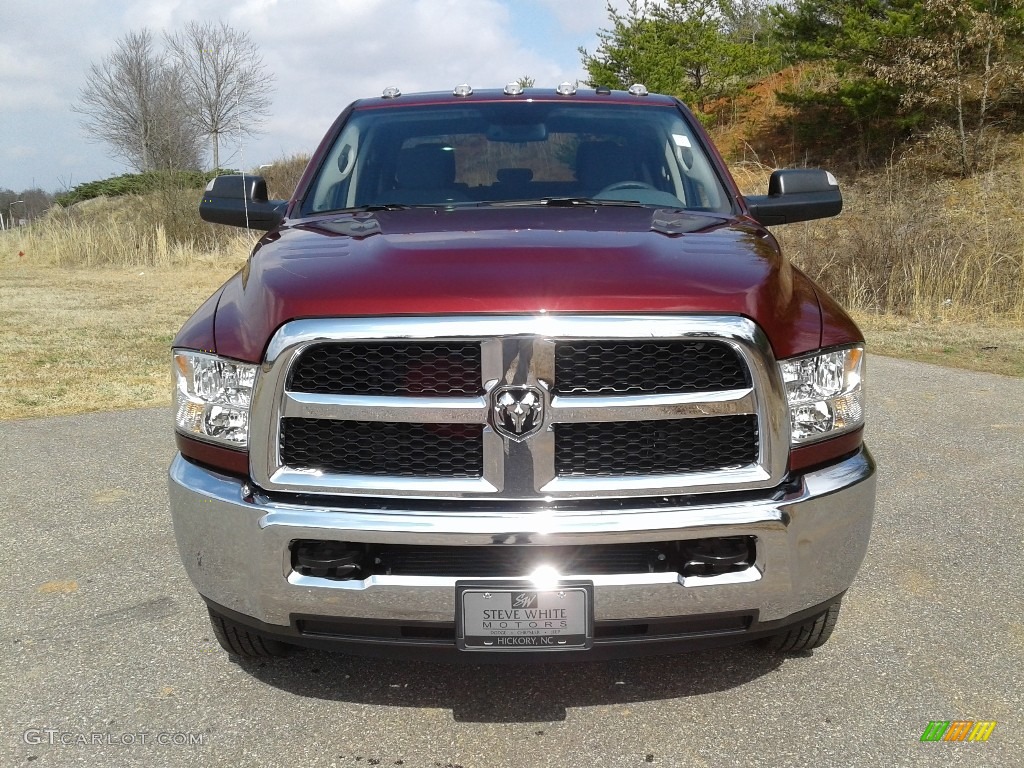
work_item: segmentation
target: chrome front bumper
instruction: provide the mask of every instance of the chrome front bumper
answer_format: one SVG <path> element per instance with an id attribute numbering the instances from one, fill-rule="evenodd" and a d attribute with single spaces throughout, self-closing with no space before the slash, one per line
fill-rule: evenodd
<path id="1" fill-rule="evenodd" d="M 723 504 L 710 495 L 706 505 L 622 510 L 547 513 L 523 508 L 475 514 L 416 510 L 415 502 L 398 502 L 387 511 L 346 508 L 340 498 L 325 506 L 281 502 L 252 492 L 243 481 L 207 470 L 176 456 L 170 469 L 170 503 L 177 543 L 189 577 L 206 600 L 265 625 L 288 627 L 294 615 L 367 621 L 454 622 L 456 578 L 413 576 L 372 576 L 362 581 L 338 581 L 301 575 L 291 569 L 290 543 L 295 540 L 336 540 L 367 543 L 499 546 L 504 542 L 542 546 L 680 540 L 751 535 L 757 539 L 755 563 L 742 572 L 710 577 L 685 577 L 675 573 L 640 573 L 609 576 L 567 573 L 561 575 L 594 581 L 596 621 L 695 616 L 738 611 L 752 612 L 763 623 L 781 620 L 835 598 L 850 587 L 866 551 L 875 500 L 875 466 L 867 449 L 837 464 L 800 476 L 782 492 Z"/>

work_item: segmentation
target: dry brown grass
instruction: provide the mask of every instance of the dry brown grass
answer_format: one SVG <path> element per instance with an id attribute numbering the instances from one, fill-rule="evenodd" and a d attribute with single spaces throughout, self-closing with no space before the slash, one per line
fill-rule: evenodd
<path id="1" fill-rule="evenodd" d="M 225 262 L 242 258 L 251 249 L 255 237 L 235 229 L 204 224 L 194 225 L 195 235 L 178 227 L 172 210 L 146 208 L 152 201 L 134 197 L 100 198 L 81 203 L 69 211 L 56 209 L 30 226 L 0 233 L 0 260 L 9 262 L 13 260 L 30 264 L 82 268 L 105 267 L 154 267 L 165 268 Z M 195 210 L 198 192 L 192 190 L 189 216 L 199 219 Z"/>
<path id="2" fill-rule="evenodd" d="M 256 238 L 235 228 L 213 226 L 200 221 L 196 209 L 201 190 L 171 188 L 142 197 L 98 198 L 64 210 L 57 209 L 28 227 L 0 233 L 0 319 L 6 332 L 0 338 L 0 418 L 54 415 L 170 403 L 169 344 L 184 321 L 229 276 L 242 265 Z"/>
<path id="3" fill-rule="evenodd" d="M 27 263 L 69 267 L 154 267 L 165 268 L 234 261 L 248 254 L 256 238 L 235 228 L 208 224 L 199 218 L 197 208 L 203 190 L 169 185 L 148 194 L 93 198 L 76 204 L 67 210 L 57 207 L 27 227 L 0 234 L 0 259 L 20 253 Z M 281 158 L 263 171 L 271 188 L 271 197 L 289 197 L 307 162 L 304 156 Z"/>
<path id="4" fill-rule="evenodd" d="M 12 264 L 6 258 L 0 278 L 0 319 L 5 331 L 0 337 L 0 418 L 9 419 L 170 404 L 169 346 L 174 335 L 187 317 L 235 270 L 226 264 L 173 268 L 70 270 L 35 264 Z"/>
<path id="5" fill-rule="evenodd" d="M 1008 322 L 921 321 L 898 316 L 855 312 L 854 317 L 865 335 L 869 350 L 873 354 L 909 359 L 952 367 L 1024 378 L 1024 331 L 1019 324 Z"/>
<path id="6" fill-rule="evenodd" d="M 259 170 L 259 174 L 265 178 L 268 186 L 268 194 L 271 199 L 289 199 L 293 193 L 309 160 L 309 156 L 303 155 L 293 155 L 288 157 L 280 158 L 271 165 Z"/>
<path id="7" fill-rule="evenodd" d="M 842 183 L 845 204 L 840 218 L 779 227 L 775 233 L 789 256 L 852 312 L 902 316 L 914 322 L 964 322 L 1024 325 L 1024 213 L 1019 192 L 1024 186 L 1024 173 L 1019 162 L 1008 168 L 996 169 L 969 180 L 942 179 L 924 184 L 916 181 L 913 165 L 896 165 L 885 172 Z M 746 193 L 765 193 L 768 171 L 750 163 L 738 169 L 737 178 Z"/>

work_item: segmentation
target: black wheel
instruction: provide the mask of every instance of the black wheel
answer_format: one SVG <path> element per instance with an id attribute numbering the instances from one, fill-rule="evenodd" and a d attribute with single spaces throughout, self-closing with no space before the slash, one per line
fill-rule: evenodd
<path id="1" fill-rule="evenodd" d="M 289 645 L 267 637 L 249 628 L 235 623 L 225 618 L 211 609 L 208 609 L 211 622 L 215 636 L 221 647 L 231 655 L 246 658 L 273 658 L 287 656 L 289 649 Z"/>
<path id="2" fill-rule="evenodd" d="M 784 632 L 766 638 L 761 641 L 764 646 L 773 651 L 794 653 L 812 650 L 825 644 L 831 635 L 837 623 L 840 611 L 841 601 L 836 601 L 823 613 L 799 625 L 790 628 Z"/>

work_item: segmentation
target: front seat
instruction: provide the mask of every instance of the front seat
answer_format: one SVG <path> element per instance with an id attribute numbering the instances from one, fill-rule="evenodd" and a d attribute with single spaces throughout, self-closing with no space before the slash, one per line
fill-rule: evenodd
<path id="1" fill-rule="evenodd" d="M 584 195 L 591 196 L 611 185 L 619 182 L 636 181 L 638 176 L 635 158 L 628 147 L 612 141 L 593 141 L 580 144 L 577 150 L 575 166 L 575 173 Z"/>
<path id="2" fill-rule="evenodd" d="M 397 160 L 396 173 L 396 188 L 391 202 L 402 204 L 442 204 L 446 202 L 466 200 L 466 196 L 455 183 L 456 167 L 454 150 L 441 144 L 423 144 L 401 150 Z"/>

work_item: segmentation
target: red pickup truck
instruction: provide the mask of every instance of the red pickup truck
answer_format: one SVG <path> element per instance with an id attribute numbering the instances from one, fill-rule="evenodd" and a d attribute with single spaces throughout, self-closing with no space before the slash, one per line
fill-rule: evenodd
<path id="1" fill-rule="evenodd" d="M 680 101 L 644 89 L 525 89 L 511 83 L 506 89 L 405 95 L 394 89 L 350 105 L 330 128 L 289 201 L 273 201 L 259 176 L 221 176 L 209 184 L 199 208 L 204 220 L 267 231 L 243 267 L 187 321 L 173 343 L 177 453 L 170 470 L 170 502 L 177 542 L 188 574 L 207 605 L 219 643 L 234 656 L 276 656 L 295 646 L 483 660 L 575 660 L 758 639 L 775 650 L 806 651 L 827 641 L 866 550 L 875 500 L 875 466 L 864 443 L 864 338 L 840 306 L 784 258 L 768 226 L 836 215 L 843 203 L 835 178 L 820 169 L 776 170 L 766 195 L 743 197 L 699 123 Z"/>

